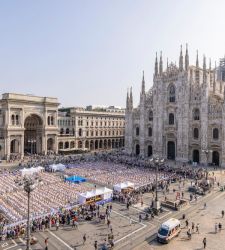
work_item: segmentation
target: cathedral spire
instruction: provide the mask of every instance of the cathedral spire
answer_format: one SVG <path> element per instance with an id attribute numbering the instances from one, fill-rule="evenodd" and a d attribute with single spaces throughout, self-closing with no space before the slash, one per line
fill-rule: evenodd
<path id="1" fill-rule="evenodd" d="M 225 102 L 225 85 L 224 88 L 224 94 L 223 92 L 224 98 L 224 104 Z"/>
<path id="2" fill-rule="evenodd" d="M 216 60 L 215 62 L 215 67 L 214 71 L 213 75 L 214 73 L 213 82 L 213 93 L 215 93 L 216 89 Z"/>
<path id="3" fill-rule="evenodd" d="M 158 65 L 157 52 L 156 53 L 155 66 L 155 76 L 159 75 L 158 74 Z"/>
<path id="4" fill-rule="evenodd" d="M 144 76 L 144 72 L 143 70 L 142 83 L 142 92 L 140 93 L 145 94 L 145 81 Z"/>
<path id="5" fill-rule="evenodd" d="M 206 71 L 206 58 L 204 54 L 203 57 L 203 70 Z"/>
<path id="6" fill-rule="evenodd" d="M 212 87 L 213 83 L 212 78 L 211 65 L 211 57 L 209 60 L 209 71 L 210 83 L 210 87 Z"/>
<path id="7" fill-rule="evenodd" d="M 198 55 L 198 51 L 197 49 L 196 62 L 196 68 L 199 68 L 199 62 Z"/>
<path id="8" fill-rule="evenodd" d="M 182 71 L 183 71 L 183 59 L 182 48 L 182 44 L 181 47 L 180 51 L 179 64 L 179 70 Z"/>
<path id="9" fill-rule="evenodd" d="M 126 105 L 127 110 L 129 106 L 129 100 L 130 102 L 129 97 L 129 89 L 128 87 L 127 92 Z"/>
<path id="10" fill-rule="evenodd" d="M 163 65 L 162 54 L 162 50 L 160 53 L 160 57 L 159 70 L 159 74 L 162 75 L 163 71 Z"/>
<path id="11" fill-rule="evenodd" d="M 133 107 L 133 100 L 132 87 L 130 89 L 130 106 L 132 110 Z"/>
<path id="12" fill-rule="evenodd" d="M 204 54 L 203 56 L 203 83 L 206 84 L 206 80 L 207 76 L 206 71 L 206 58 Z"/>
<path id="13" fill-rule="evenodd" d="M 187 72 L 189 65 L 189 59 L 188 48 L 188 44 L 186 44 L 186 48 L 185 59 L 185 69 Z"/>

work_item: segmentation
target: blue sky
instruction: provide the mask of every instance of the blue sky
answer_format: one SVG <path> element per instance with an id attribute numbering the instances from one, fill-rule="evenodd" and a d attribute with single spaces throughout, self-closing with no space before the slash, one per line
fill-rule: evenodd
<path id="1" fill-rule="evenodd" d="M 148 90 L 152 84 L 152 77 L 154 65 L 155 52 L 162 50 L 165 66 L 167 57 L 174 62 L 178 62 L 180 44 L 189 43 L 190 61 L 194 63 L 197 49 L 199 50 L 200 62 L 203 54 L 215 60 L 225 55 L 225 34 L 224 30 L 225 20 L 224 10 L 225 6 L 225 0 L 167 0 L 149 1 L 135 0 L 88 0 L 73 1 L 65 0 L 44 0 L 32 1 L 28 0 L 6 1 L 0 0 L 0 83 L 1 93 L 10 92 L 26 93 L 44 96 L 58 97 L 60 103 L 64 106 L 78 106 L 91 104 L 124 106 L 127 87 L 133 86 L 135 102 L 138 103 L 142 74 L 142 70 L 145 70 L 146 86 Z"/>

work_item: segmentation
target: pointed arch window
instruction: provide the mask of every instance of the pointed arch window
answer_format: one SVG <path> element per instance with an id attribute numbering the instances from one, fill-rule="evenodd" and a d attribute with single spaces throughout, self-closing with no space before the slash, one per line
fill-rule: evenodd
<path id="1" fill-rule="evenodd" d="M 213 138 L 214 140 L 218 140 L 219 138 L 219 129 L 218 128 L 214 128 L 213 131 Z"/>
<path id="2" fill-rule="evenodd" d="M 153 111 L 151 109 L 149 112 L 149 121 L 153 121 Z"/>
<path id="3" fill-rule="evenodd" d="M 139 127 L 136 127 L 136 136 L 139 136 Z"/>
<path id="4" fill-rule="evenodd" d="M 193 110 L 193 119 L 196 120 L 200 120 L 200 112 L 198 108 L 197 108 Z"/>
<path id="5" fill-rule="evenodd" d="M 194 128 L 193 133 L 193 135 L 194 139 L 198 139 L 199 137 L 199 132 L 198 128 Z"/>
<path id="6" fill-rule="evenodd" d="M 172 83 L 169 87 L 169 102 L 175 102 L 176 98 L 176 94 L 175 87 Z"/>
<path id="7" fill-rule="evenodd" d="M 169 125 L 174 125 L 174 115 L 175 114 L 171 113 L 169 115 Z"/>
<path id="8" fill-rule="evenodd" d="M 148 136 L 151 137 L 152 135 L 152 128 L 150 126 L 148 129 Z"/>

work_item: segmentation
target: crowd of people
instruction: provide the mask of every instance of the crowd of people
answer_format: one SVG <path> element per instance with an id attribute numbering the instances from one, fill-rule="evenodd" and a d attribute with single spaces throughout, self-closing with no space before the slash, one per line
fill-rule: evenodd
<path id="1" fill-rule="evenodd" d="M 69 182 L 65 182 L 60 176 L 45 172 L 39 174 L 40 179 L 42 180 L 37 186 L 31 193 L 31 198 L 30 202 L 31 204 L 30 209 L 32 217 L 37 217 L 57 210 L 63 207 L 71 206 L 77 203 L 78 194 L 88 191 L 92 189 L 92 187 L 82 183 L 78 185 L 74 183 Z M 7 171 L 3 171 L 0 175 L 0 182 L 3 187 L 1 190 L 0 204 L 0 208 L 4 213 L 7 217 L 10 223 L 22 221 L 26 219 L 27 213 L 27 195 L 23 188 L 18 181 L 21 177 L 20 175 L 20 171 L 15 171 L 11 172 Z"/>
<path id="2" fill-rule="evenodd" d="M 102 152 L 93 154 L 79 155 L 67 155 L 69 156 L 55 155 L 42 156 L 36 155 L 31 157 L 20 163 L 20 168 L 27 167 L 43 166 L 46 171 L 39 174 L 42 181 L 31 194 L 31 214 L 33 231 L 42 229 L 53 225 L 57 226 L 60 222 L 62 225 L 66 216 L 67 223 L 73 221 L 73 210 L 70 210 L 71 206 L 75 206 L 77 202 L 78 194 L 92 189 L 98 185 L 112 187 L 116 184 L 128 181 L 133 182 L 135 189 L 129 194 L 117 193 L 114 198 L 122 201 L 129 205 L 141 201 L 141 193 L 154 189 L 156 178 L 156 168 L 154 164 L 148 160 L 143 159 L 130 156 L 123 152 L 117 151 L 108 153 Z M 27 213 L 27 196 L 22 185 L 18 185 L 18 180 L 21 178 L 19 170 L 9 171 L 3 169 L 0 173 L 0 210 L 4 216 L 0 216 L 0 232 L 8 237 L 13 237 L 24 232 Z M 158 167 L 158 180 L 161 185 L 171 180 L 183 177 L 198 178 L 203 176 L 205 172 L 198 168 L 194 168 L 184 165 L 171 165 L 167 163 Z M 93 185 L 88 185 L 84 183 L 76 184 L 65 181 L 65 176 L 76 175 L 86 178 Z M 48 165 L 62 163 L 68 168 L 61 174 L 48 172 Z M 65 209 L 63 213 L 61 209 Z M 5 226 L 11 224 L 10 226 Z"/>

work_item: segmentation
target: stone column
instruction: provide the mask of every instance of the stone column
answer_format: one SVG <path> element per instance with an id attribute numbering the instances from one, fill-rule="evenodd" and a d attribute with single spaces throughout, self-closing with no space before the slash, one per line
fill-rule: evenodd
<path id="1" fill-rule="evenodd" d="M 42 137 L 42 152 L 45 156 L 47 153 L 47 143 L 46 142 L 47 136 L 44 134 Z"/>
<path id="2" fill-rule="evenodd" d="M 54 149 L 56 154 L 58 154 L 58 138 L 56 134 L 55 139 L 55 144 Z"/>
<path id="3" fill-rule="evenodd" d="M 6 159 L 9 160 L 10 158 L 10 136 L 8 136 L 7 139 L 6 154 Z"/>
<path id="4" fill-rule="evenodd" d="M 21 159 L 25 158 L 24 157 L 24 137 L 22 134 L 20 142 L 20 147 Z"/>

